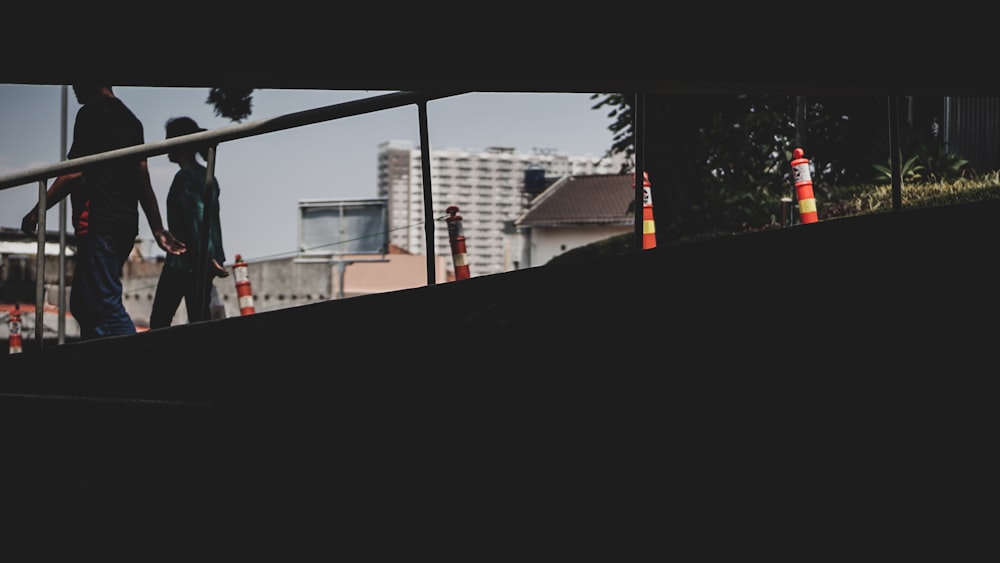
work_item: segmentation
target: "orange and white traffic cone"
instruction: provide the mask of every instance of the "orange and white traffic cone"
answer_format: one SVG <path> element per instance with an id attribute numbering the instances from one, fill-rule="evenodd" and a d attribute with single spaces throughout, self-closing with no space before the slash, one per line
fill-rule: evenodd
<path id="1" fill-rule="evenodd" d="M 247 263 L 243 260 L 240 254 L 236 254 L 233 269 L 234 277 L 241 317 L 255 313 L 253 297 L 251 284 L 249 279 Z"/>
<path id="2" fill-rule="evenodd" d="M 645 249 L 656 248 L 656 240 L 655 225 L 651 193 L 651 185 L 647 171 L 643 172 L 643 211 L 642 223 L 643 227 L 642 248 Z M 635 188 L 635 176 L 633 173 L 633 191 Z"/>
<path id="3" fill-rule="evenodd" d="M 818 215 L 816 201 L 814 195 L 810 171 L 810 164 L 808 159 L 804 158 L 804 151 L 800 148 L 793 149 L 793 160 L 790 162 L 793 170 L 793 176 L 799 208 L 800 219 L 803 224 L 818 222 Z"/>
<path id="4" fill-rule="evenodd" d="M 11 313 L 9 317 L 9 354 L 15 354 L 22 353 L 22 337 L 21 333 L 22 325 L 19 304 L 15 304 L 15 308 Z"/>
<path id="5" fill-rule="evenodd" d="M 467 260 L 465 239 L 462 226 L 462 217 L 456 213 L 460 210 L 457 206 L 449 206 L 445 211 L 450 215 L 445 218 L 447 225 L 455 271 L 456 280 L 470 279 L 470 272 Z"/>

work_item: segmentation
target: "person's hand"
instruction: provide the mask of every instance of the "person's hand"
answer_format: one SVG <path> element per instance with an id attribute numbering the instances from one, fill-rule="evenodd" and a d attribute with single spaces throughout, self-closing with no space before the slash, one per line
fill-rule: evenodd
<path id="1" fill-rule="evenodd" d="M 33 235 L 37 233 L 38 219 L 37 211 L 33 210 L 22 218 L 21 227 L 21 231 L 29 235 Z"/>
<path id="2" fill-rule="evenodd" d="M 218 263 L 216 259 L 212 258 L 210 261 L 211 272 L 213 276 L 223 278 L 229 276 L 229 271 Z"/>
<path id="3" fill-rule="evenodd" d="M 166 252 L 175 255 L 179 255 L 187 251 L 186 245 L 175 237 L 167 229 L 160 229 L 155 231 L 154 232 L 154 236 L 159 247 Z"/>

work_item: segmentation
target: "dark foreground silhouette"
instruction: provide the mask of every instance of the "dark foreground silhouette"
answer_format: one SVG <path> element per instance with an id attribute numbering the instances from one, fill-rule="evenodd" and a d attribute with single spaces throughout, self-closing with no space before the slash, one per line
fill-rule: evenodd
<path id="1" fill-rule="evenodd" d="M 985 522 L 977 509 L 993 479 L 992 451 L 998 277 L 993 261 L 1000 203 L 990 202 L 850 218 L 521 271 L 62 346 L 0 358 L 0 410 L 5 437 L 2 471 L 9 536 L 82 547 L 108 548 L 134 542 L 153 553 L 212 549 L 225 556 L 268 548 L 381 559 L 405 556 L 565 560 L 582 554 L 621 561 L 635 550 L 659 557 L 695 553 L 706 559 L 721 552 L 766 555 L 805 550 L 856 555 L 863 542 L 950 554 L 974 545 Z"/>

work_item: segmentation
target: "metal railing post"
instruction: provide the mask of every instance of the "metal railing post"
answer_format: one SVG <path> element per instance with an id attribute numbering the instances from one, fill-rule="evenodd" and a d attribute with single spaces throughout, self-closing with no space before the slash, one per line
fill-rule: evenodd
<path id="1" fill-rule="evenodd" d="M 35 318 L 35 337 L 37 350 L 41 350 L 43 346 L 44 328 L 44 302 L 46 227 L 47 193 L 47 180 L 41 178 L 39 185 L 37 236 L 36 267 Z"/>
<path id="2" fill-rule="evenodd" d="M 434 223 L 431 170 L 427 110 L 427 100 L 422 100 L 417 103 L 420 132 L 421 163 L 424 201 L 426 265 L 427 273 L 427 285 L 434 285 L 436 281 Z"/>

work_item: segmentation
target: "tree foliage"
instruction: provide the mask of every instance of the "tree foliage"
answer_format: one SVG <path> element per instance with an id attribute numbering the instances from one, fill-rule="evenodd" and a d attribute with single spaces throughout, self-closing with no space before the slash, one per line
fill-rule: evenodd
<path id="1" fill-rule="evenodd" d="M 795 198 L 790 164 L 792 150 L 801 144 L 812 164 L 814 191 L 820 199 L 836 186 L 880 181 L 881 165 L 889 161 L 887 99 L 882 97 L 844 96 L 728 95 L 646 94 L 645 99 L 644 165 L 650 177 L 659 240 L 669 241 L 711 232 L 736 232 L 774 222 L 783 196 Z M 938 175 L 956 174 L 964 165 L 962 158 L 940 152 L 942 145 L 933 124 L 939 110 L 931 101 L 910 98 L 901 134 L 902 152 L 919 160 L 924 167 L 934 166 Z M 632 94 L 594 94 L 595 110 L 607 109 L 614 138 L 609 153 L 623 153 L 628 159 L 622 172 L 634 171 L 636 153 L 633 138 L 636 96 Z"/>
<path id="2" fill-rule="evenodd" d="M 214 105 L 215 116 L 223 117 L 239 123 L 251 115 L 252 111 L 252 96 L 253 88 L 241 87 L 215 87 L 210 90 L 206 103 Z"/>

